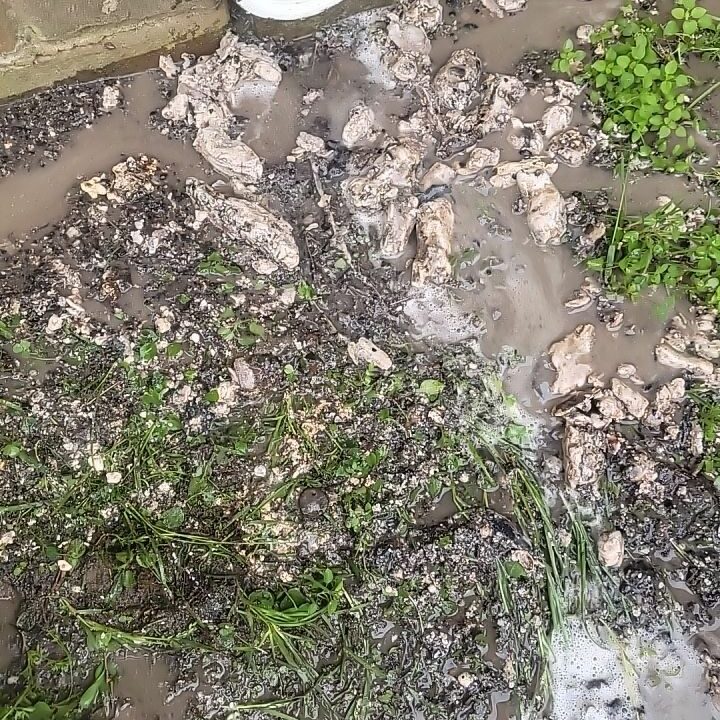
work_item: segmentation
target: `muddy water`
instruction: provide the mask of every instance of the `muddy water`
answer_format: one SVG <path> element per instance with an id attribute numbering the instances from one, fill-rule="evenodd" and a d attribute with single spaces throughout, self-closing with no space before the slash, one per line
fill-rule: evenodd
<path id="1" fill-rule="evenodd" d="M 22 641 L 15 624 L 20 606 L 20 597 L 10 582 L 0 575 L 0 674 L 4 673 L 20 658 L 22 650 Z M 0 687 L 3 681 L 0 677 Z"/>
<path id="2" fill-rule="evenodd" d="M 86 178 L 105 171 L 129 155 L 145 153 L 151 154 L 163 163 L 171 165 L 180 176 L 203 172 L 202 159 L 191 146 L 166 138 L 158 131 L 148 127 L 148 117 L 152 111 L 164 105 L 152 73 L 144 73 L 133 77 L 123 89 L 127 111 L 118 109 L 96 121 L 92 127 L 74 133 L 57 161 L 27 172 L 19 171 L 0 181 L 0 249 L 12 245 L 11 238 L 20 238 L 33 228 L 51 224 L 62 218 L 66 209 L 66 195 L 79 178 Z M 42 188 L 41 200 L 38 197 L 38 188 Z"/>
<path id="3" fill-rule="evenodd" d="M 473 3 L 457 11 L 447 8 L 444 18 L 457 20 L 458 32 L 456 38 L 444 38 L 434 42 L 432 56 L 433 61 L 440 64 L 444 62 L 452 51 L 463 48 L 473 48 L 484 62 L 487 70 L 495 72 L 512 72 L 514 64 L 528 52 L 554 49 L 562 44 L 559 40 L 572 36 L 579 25 L 587 23 L 600 23 L 614 16 L 622 0 L 541 0 L 541 2 L 529 2 L 523 12 L 501 18 L 496 17 L 488 11 Z"/>
<path id="4" fill-rule="evenodd" d="M 186 692 L 174 693 L 173 688 L 176 678 L 163 657 L 139 653 L 130 653 L 116 659 L 118 676 L 113 688 L 113 692 L 116 702 L 115 720 L 183 720 L 190 698 Z"/>
<path id="5" fill-rule="evenodd" d="M 625 320 L 622 330 L 612 333 L 597 323 L 594 305 L 581 312 L 570 313 L 564 304 L 591 274 L 575 261 L 568 247 L 539 248 L 530 237 L 524 217 L 513 214 L 511 208 L 515 195 L 509 190 L 486 199 L 470 186 L 455 186 L 453 193 L 456 216 L 456 241 L 459 249 L 474 251 L 477 255 L 466 276 L 476 285 L 476 289 L 462 293 L 461 302 L 463 309 L 483 318 L 487 331 L 480 341 L 484 354 L 492 356 L 512 348 L 524 357 L 520 364 L 509 370 L 506 379 L 509 389 L 529 408 L 539 410 L 549 398 L 548 387 L 553 374 L 547 366 L 546 350 L 555 341 L 565 336 L 581 323 L 592 323 L 597 325 L 597 338 L 592 360 L 596 372 L 608 380 L 616 371 L 618 364 L 626 362 L 636 365 L 640 377 L 647 382 L 667 380 L 673 375 L 655 362 L 653 349 L 662 336 L 670 311 L 682 310 L 660 291 L 638 302 L 624 304 Z M 607 183 L 610 177 L 606 172 L 597 181 Z"/>

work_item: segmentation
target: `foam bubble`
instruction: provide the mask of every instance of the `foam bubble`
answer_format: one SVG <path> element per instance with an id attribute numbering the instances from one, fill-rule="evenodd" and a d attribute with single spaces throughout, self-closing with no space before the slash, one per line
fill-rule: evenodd
<path id="1" fill-rule="evenodd" d="M 654 637 L 640 631 L 628 638 L 619 638 L 605 629 L 582 623 L 579 619 L 571 619 L 564 631 L 556 632 L 552 641 L 552 659 L 550 665 L 553 706 L 551 717 L 555 720 L 632 720 L 640 716 L 648 720 L 716 720 L 720 717 L 708 697 L 703 666 L 697 654 L 685 638 L 675 631 Z"/>
<path id="2" fill-rule="evenodd" d="M 484 332 L 484 327 L 477 317 L 463 311 L 458 302 L 454 300 L 448 291 L 439 287 L 428 286 L 415 290 L 405 303 L 403 310 L 413 325 L 414 334 L 420 338 L 437 340 L 443 343 L 455 343 L 479 336 Z"/>

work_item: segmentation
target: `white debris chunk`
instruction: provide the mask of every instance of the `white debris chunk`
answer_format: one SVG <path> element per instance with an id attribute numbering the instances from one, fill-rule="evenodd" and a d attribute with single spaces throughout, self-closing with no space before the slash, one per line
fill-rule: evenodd
<path id="1" fill-rule="evenodd" d="M 570 425 L 566 429 L 563 445 L 565 476 L 566 482 L 573 488 L 584 485 L 597 483 L 605 467 L 605 442 L 603 434 L 593 430 L 586 430 Z"/>
<path id="2" fill-rule="evenodd" d="M 431 44 L 425 31 L 423 28 L 412 24 L 401 23 L 396 15 L 389 23 L 387 30 L 389 39 L 396 47 L 405 52 L 417 53 L 427 55 L 431 52 Z"/>
<path id="3" fill-rule="evenodd" d="M 235 33 L 228 31 L 221 41 L 218 50 L 213 54 L 199 59 L 197 63 L 183 70 L 178 77 L 178 92 L 188 96 L 193 111 L 195 124 L 199 127 L 223 122 L 233 116 L 244 100 L 251 98 L 271 100 L 282 80 L 282 71 L 275 58 L 261 47 L 242 42 Z"/>
<path id="4" fill-rule="evenodd" d="M 481 0 L 482 4 L 492 13 L 501 18 L 507 13 L 512 13 L 521 11 L 525 6 L 528 0 Z"/>
<path id="5" fill-rule="evenodd" d="M 190 100 L 188 95 L 184 93 L 177 93 L 162 110 L 161 113 L 162 117 L 173 122 L 179 122 L 185 119 L 188 114 L 190 106 Z"/>
<path id="6" fill-rule="evenodd" d="M 351 177 L 343 182 L 342 188 L 347 203 L 351 210 L 376 212 L 381 210 L 400 195 L 402 190 L 415 184 L 417 171 L 424 153 L 424 145 L 414 138 L 404 138 L 391 142 L 361 168 L 351 170 Z"/>
<path id="7" fill-rule="evenodd" d="M 400 256 L 405 250 L 416 221 L 418 199 L 412 195 L 389 202 L 379 250 L 379 255 L 384 258 L 392 258 Z"/>
<path id="8" fill-rule="evenodd" d="M 423 176 L 420 182 L 419 187 L 423 192 L 434 186 L 449 185 L 455 178 L 456 172 L 452 167 L 440 162 L 435 162 L 426 172 Z"/>
<path id="9" fill-rule="evenodd" d="M 541 245 L 558 244 L 562 242 L 567 226 L 567 220 L 565 202 L 561 194 L 555 186 L 547 172 L 538 170 L 534 172 L 521 171 L 517 173 L 516 180 L 522 197 L 527 200 L 527 220 L 530 231 L 537 244 Z"/>
<path id="10" fill-rule="evenodd" d="M 675 349 L 667 342 L 663 340 L 655 349 L 655 355 L 658 362 L 663 365 L 677 369 L 687 371 L 696 376 L 709 376 L 713 374 L 713 363 L 706 359 L 693 356 Z"/>
<path id="11" fill-rule="evenodd" d="M 123 97 L 119 88 L 115 85 L 109 85 L 104 87 L 102 97 L 102 107 L 104 111 L 109 111 L 116 108 L 121 104 Z"/>
<path id="12" fill-rule="evenodd" d="M 264 254 L 290 270 L 299 265 L 299 252 L 290 224 L 282 219 L 278 218 L 260 204 L 243 198 L 228 197 L 216 192 L 200 181 L 190 177 L 187 182 L 187 190 L 197 209 L 206 214 L 207 220 L 234 239 L 248 244 L 257 251 Z"/>
<path id="13" fill-rule="evenodd" d="M 574 110 L 570 105 L 560 105 L 554 105 L 548 108 L 543 115 L 540 122 L 540 126 L 545 138 L 548 139 L 568 129 L 572 121 Z"/>
<path id="14" fill-rule="evenodd" d="M 359 103 L 353 107 L 350 111 L 348 119 L 341 133 L 341 138 L 344 145 L 350 149 L 372 138 L 375 118 L 373 111 L 363 103 Z"/>
<path id="15" fill-rule="evenodd" d="M 430 33 L 436 30 L 442 22 L 443 12 L 443 7 L 440 0 L 414 0 L 404 10 L 402 17 L 404 22 L 421 27 L 427 32 Z"/>
<path id="16" fill-rule="evenodd" d="M 579 360 L 583 357 L 588 355 L 592 350 L 595 341 L 596 333 L 594 326 L 590 324 L 579 325 L 570 335 L 552 345 L 549 350 L 550 360 L 557 373 L 557 377 L 551 389 L 554 394 L 562 395 L 585 385 L 592 370 L 591 366 Z"/>
<path id="17" fill-rule="evenodd" d="M 217 126 L 207 126 L 199 129 L 193 145 L 196 150 L 211 164 L 214 169 L 232 179 L 252 183 L 259 181 L 263 172 L 263 165 L 261 160 L 255 152 L 240 139 L 232 139 L 224 130 Z"/>
<path id="18" fill-rule="evenodd" d="M 512 161 L 501 163 L 494 169 L 490 182 L 493 187 L 500 189 L 507 189 L 516 185 L 516 178 L 518 174 L 522 172 L 526 173 L 543 172 L 550 176 L 556 172 L 558 167 L 557 163 L 550 163 L 540 158 L 529 158 L 519 161 Z"/>
<path id="19" fill-rule="evenodd" d="M 459 176 L 471 176 L 476 175 L 484 169 L 497 166 L 500 159 L 500 150 L 496 148 L 475 147 L 470 150 L 464 161 L 457 161 L 453 164 L 453 168 Z"/>
<path id="20" fill-rule="evenodd" d="M 466 110 L 480 96 L 477 88 L 482 68 L 481 60 L 472 49 L 461 49 L 453 52 L 447 62 L 437 72 L 432 82 L 432 86 L 439 108 L 445 110 Z"/>
<path id="21" fill-rule="evenodd" d="M 80 185 L 81 190 L 90 196 L 90 198 L 94 200 L 101 196 L 104 196 L 108 194 L 108 189 L 103 183 L 101 177 L 96 176 L 81 182 Z"/>
<path id="22" fill-rule="evenodd" d="M 598 558 L 604 566 L 611 568 L 617 568 L 621 566 L 623 562 L 625 549 L 625 542 L 622 533 L 615 529 L 614 531 L 602 533 L 598 539 Z"/>
<path id="23" fill-rule="evenodd" d="M 392 361 L 388 354 L 367 338 L 362 337 L 356 342 L 350 342 L 348 345 L 348 353 L 354 364 L 361 366 L 370 364 L 382 371 L 386 371 L 392 368 Z"/>
<path id="24" fill-rule="evenodd" d="M 452 276 L 452 267 L 450 261 L 452 239 L 454 227 L 454 213 L 452 205 L 448 198 L 442 197 L 429 202 L 421 206 L 418 211 L 416 228 L 418 243 L 417 255 L 412 266 L 412 285 L 417 286 L 422 286 L 429 283 L 442 284 Z"/>
<path id="25" fill-rule="evenodd" d="M 611 382 L 611 388 L 612 392 L 625 406 L 631 416 L 640 419 L 644 417 L 649 407 L 649 400 L 620 380 L 613 378 Z"/>
<path id="26" fill-rule="evenodd" d="M 296 147 L 292 153 L 296 155 L 324 155 L 328 154 L 325 142 L 321 137 L 305 132 L 300 132 L 296 140 Z"/>
<path id="27" fill-rule="evenodd" d="M 107 484 L 112 485 L 118 485 L 122 480 L 122 474 L 117 471 L 114 471 L 106 473 L 106 480 Z"/>
<path id="28" fill-rule="evenodd" d="M 172 79 L 178 75 L 178 68 L 170 55 L 161 54 L 159 57 L 158 64 L 159 69 L 163 72 L 168 79 Z"/>

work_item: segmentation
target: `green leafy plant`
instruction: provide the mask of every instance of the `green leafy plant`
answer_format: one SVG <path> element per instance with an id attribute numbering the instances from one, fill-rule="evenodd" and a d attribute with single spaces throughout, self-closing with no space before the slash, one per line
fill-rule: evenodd
<path id="1" fill-rule="evenodd" d="M 593 56 L 575 48 L 572 41 L 568 40 L 553 64 L 553 69 L 589 86 L 589 97 L 600 109 L 604 117 L 603 130 L 618 140 L 620 145 L 630 145 L 631 154 L 642 159 L 657 169 L 674 172 L 686 172 L 690 167 L 689 160 L 695 145 L 695 134 L 702 126 L 694 108 L 720 84 L 715 83 L 692 101 L 688 89 L 696 84 L 686 63 L 690 55 L 710 56 L 720 51 L 720 19 L 696 4 L 696 0 L 677 0 L 669 19 L 664 22 L 654 15 L 642 14 L 631 6 L 625 7 L 618 17 L 599 28 L 590 38 L 595 50 Z"/>
<path id="2" fill-rule="evenodd" d="M 626 215 L 621 207 L 616 216 L 613 228 L 609 236 L 606 255 L 589 261 L 590 268 L 601 272 L 606 283 L 615 291 L 635 299 L 645 289 L 664 287 L 670 291 L 677 289 L 686 292 L 691 299 L 720 311 L 720 230 L 717 213 L 708 213 L 704 220 L 690 221 L 682 210 L 672 201 L 650 213 L 637 216 Z"/>
<path id="3" fill-rule="evenodd" d="M 46 658 L 42 652 L 33 649 L 28 652 L 25 666 L 20 675 L 21 690 L 14 699 L 6 703 L 0 702 L 0 720 L 58 720 L 84 717 L 98 705 L 109 691 L 114 669 L 105 662 L 100 663 L 95 670 L 92 679 L 85 689 L 71 693 L 64 697 L 56 698 L 39 687 L 37 680 L 37 668 Z"/>
<path id="4" fill-rule="evenodd" d="M 697 419 L 703 434 L 704 448 L 702 463 L 702 470 L 713 478 L 716 484 L 720 484 L 720 449 L 717 443 L 720 436 L 720 402 L 716 394 L 704 387 L 701 386 L 692 390 L 688 395 L 690 399 L 694 404 L 697 410 Z"/>
<path id="5" fill-rule="evenodd" d="M 345 593 L 343 578 L 326 569 L 307 573 L 296 585 L 275 590 L 257 590 L 248 594 L 240 593 L 236 610 L 246 621 L 253 635 L 254 648 L 269 648 L 274 652 L 279 652 L 287 663 L 302 673 L 315 672 L 299 650 L 305 639 L 301 633 L 310 634 L 317 629 L 318 624 L 337 613 Z"/>

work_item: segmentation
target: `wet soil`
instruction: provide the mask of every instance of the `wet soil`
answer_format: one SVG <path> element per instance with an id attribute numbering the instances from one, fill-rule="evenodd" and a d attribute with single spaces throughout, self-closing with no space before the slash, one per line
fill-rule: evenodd
<path id="1" fill-rule="evenodd" d="M 14 702 L 18 680 L 33 702 L 60 702 L 103 670 L 115 679 L 105 688 L 113 718 L 175 720 L 204 717 L 511 718 L 543 680 L 538 632 L 552 626 L 547 569 L 554 546 L 537 534 L 542 526 L 567 552 L 562 580 L 568 613 L 586 608 L 622 638 L 639 628 L 653 635 L 670 620 L 694 641 L 708 668 L 695 697 L 718 684 L 718 492 L 711 479 L 683 457 L 697 409 L 686 401 L 678 434 L 668 441 L 655 427 L 623 418 L 602 430 L 617 449 L 604 484 L 569 490 L 562 476 L 559 421 L 548 347 L 584 322 L 596 326 L 597 339 L 589 358 L 599 386 L 608 384 L 620 364 L 633 364 L 648 399 L 681 371 L 657 364 L 654 351 L 673 315 L 694 316 L 687 301 L 658 292 L 634 302 L 611 299 L 625 313 L 620 327 L 608 329 L 596 305 L 571 313 L 564 304 L 592 275 L 571 243 L 541 248 L 532 238 L 515 189 L 489 192 L 480 181 L 452 185 L 454 277 L 429 316 L 404 312 L 416 237 L 400 260 L 378 260 L 374 229 L 353 217 L 342 202 L 340 183 L 354 171 L 341 133 L 352 107 L 361 100 L 375 112 L 379 147 L 419 103 L 412 90 L 384 86 L 330 29 L 327 37 L 263 45 L 283 60 L 283 78 L 271 102 L 256 100 L 234 108 L 243 139 L 266 163 L 260 189 L 266 204 L 291 224 L 302 254 L 299 268 L 284 268 L 203 219 L 185 185 L 190 176 L 232 191 L 192 147 L 195 128 L 157 115 L 174 90 L 157 71 L 37 93 L 0 110 L 0 381 L 2 385 L 0 542 L 0 702 Z M 558 48 L 579 24 L 612 18 L 618 2 L 530 1 L 524 11 L 498 19 L 482 5 L 447 6 L 430 55 L 435 70 L 458 48 L 474 48 L 489 72 L 511 72 L 526 54 Z M 689 208 L 707 203 L 707 193 L 688 179 L 636 173 L 627 179 L 629 211 L 651 210 L 662 194 Z M 553 179 L 563 196 L 617 203 L 622 185 L 609 168 L 589 163 L 575 169 L 561 165 Z M 587 601 L 576 534 L 579 521 L 593 549 L 601 531 L 620 528 L 628 554 L 621 568 L 599 569 Z M 393 361 L 384 373 L 351 359 L 348 343 L 371 338 Z M 301 130 L 318 135 L 335 154 L 326 159 L 287 161 Z M 650 496 L 637 488 L 637 456 L 650 453 L 659 464 Z M 543 113 L 537 97 L 525 96 L 516 116 L 531 123 Z M 102 111 L 102 91 L 109 84 L 120 88 L 122 105 Z M 483 140 L 518 160 L 504 129 Z M 532 487 L 540 504 L 524 510 L 518 477 Z M 122 163 L 140 183 L 123 191 L 117 165 Z M 95 198 L 79 185 L 93 177 L 107 191 Z M 312 105 L 303 101 L 309 89 L 324 93 Z"/>

